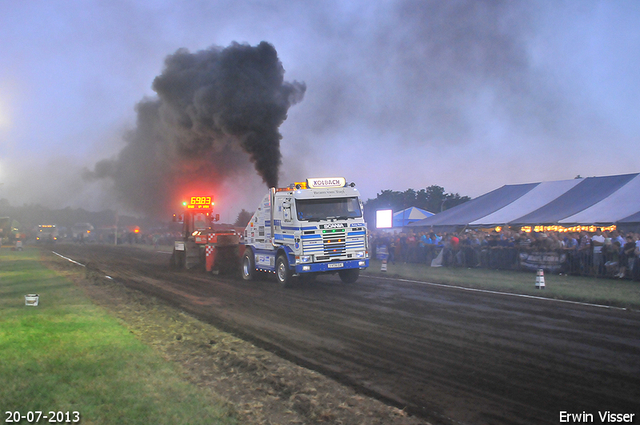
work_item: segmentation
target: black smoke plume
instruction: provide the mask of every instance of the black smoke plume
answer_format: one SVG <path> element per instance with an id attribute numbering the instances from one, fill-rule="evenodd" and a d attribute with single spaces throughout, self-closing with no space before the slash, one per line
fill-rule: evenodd
<path id="1" fill-rule="evenodd" d="M 96 164 L 94 170 L 85 170 L 85 179 L 111 178 L 118 193 L 125 205 L 137 211 L 154 214 L 169 210 L 171 205 L 188 190 L 210 190 L 226 179 L 246 173 L 250 160 L 268 188 L 277 186 L 281 160 L 279 127 L 287 117 L 288 108 L 302 100 L 307 86 L 303 83 L 284 81 L 284 70 L 274 47 L 265 41 L 256 46 L 234 43 L 224 49 L 216 46 L 194 53 L 182 48 L 166 58 L 163 73 L 154 79 L 152 87 L 158 98 L 142 100 L 137 106 L 137 126 L 125 136 L 126 145 L 115 158 L 102 160 Z"/>

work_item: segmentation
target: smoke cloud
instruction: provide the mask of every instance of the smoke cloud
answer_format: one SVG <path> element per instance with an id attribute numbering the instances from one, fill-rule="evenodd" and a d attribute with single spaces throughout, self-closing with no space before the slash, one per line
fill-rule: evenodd
<path id="1" fill-rule="evenodd" d="M 141 100 L 137 105 L 137 126 L 125 136 L 126 145 L 115 158 L 102 160 L 95 165 L 94 170 L 84 170 L 84 178 L 88 180 L 108 178 L 113 180 L 115 188 L 122 202 L 129 208 L 152 215 L 169 211 L 187 191 L 206 191 L 210 193 L 227 179 L 246 175 L 252 165 L 268 187 L 277 186 L 281 160 L 279 127 L 287 117 L 289 107 L 301 101 L 306 90 L 305 83 L 284 81 L 284 69 L 273 46 L 264 41 L 254 47 L 245 44 L 233 43 L 225 48 L 215 46 L 193 53 L 183 48 L 166 58 L 163 73 L 154 79 L 152 87 L 158 98 Z"/>

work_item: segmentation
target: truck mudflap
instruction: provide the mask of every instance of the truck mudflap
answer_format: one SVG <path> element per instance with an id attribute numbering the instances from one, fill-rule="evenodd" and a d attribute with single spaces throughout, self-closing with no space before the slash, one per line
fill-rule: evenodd
<path id="1" fill-rule="evenodd" d="M 349 269 L 363 269 L 369 267 L 369 258 L 361 259 L 338 261 L 319 263 L 315 263 L 297 264 L 294 269 L 296 273 L 328 272 Z"/>

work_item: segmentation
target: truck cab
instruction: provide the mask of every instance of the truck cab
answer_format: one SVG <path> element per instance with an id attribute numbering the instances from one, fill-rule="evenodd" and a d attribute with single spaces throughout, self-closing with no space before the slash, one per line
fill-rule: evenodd
<path id="1" fill-rule="evenodd" d="M 265 195 L 244 232 L 245 251 L 242 262 L 242 275 L 245 280 L 252 280 L 258 273 L 273 273 L 282 285 L 291 286 L 295 277 L 312 277 L 326 273 L 338 273 L 344 283 L 353 283 L 358 279 L 360 270 L 369 266 L 367 230 L 360 195 L 354 184 L 347 184 L 343 177 L 333 178 L 316 178 L 293 184 L 286 188 L 272 189 Z"/>
<path id="2" fill-rule="evenodd" d="M 43 224 L 38 226 L 38 230 L 36 236 L 36 243 L 40 244 L 43 243 L 49 244 L 53 244 L 58 241 L 58 230 L 56 225 L 50 224 Z"/>

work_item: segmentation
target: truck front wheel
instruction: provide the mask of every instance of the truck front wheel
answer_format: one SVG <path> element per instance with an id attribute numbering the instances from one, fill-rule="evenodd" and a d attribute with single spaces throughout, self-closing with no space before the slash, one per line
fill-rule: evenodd
<path id="1" fill-rule="evenodd" d="M 358 269 L 348 269 L 346 270 L 340 270 L 339 272 L 339 276 L 342 282 L 346 284 L 348 284 L 355 283 L 358 279 L 360 270 Z"/>
<path id="2" fill-rule="evenodd" d="M 282 254 L 277 257 L 276 264 L 276 277 L 278 281 L 284 288 L 291 287 L 293 283 L 293 279 L 292 272 L 289 268 L 289 264 L 286 255 Z"/>
<path id="3" fill-rule="evenodd" d="M 242 264 L 242 276 L 243 280 L 248 281 L 254 280 L 256 274 L 253 251 L 250 249 L 246 249 L 243 255 Z"/>

